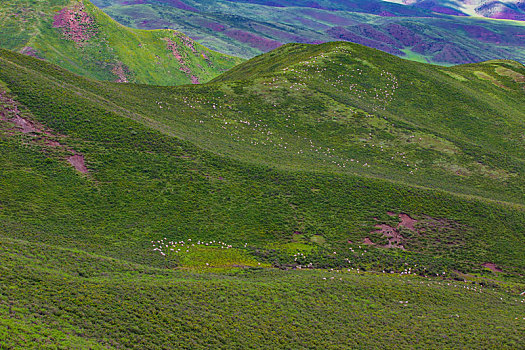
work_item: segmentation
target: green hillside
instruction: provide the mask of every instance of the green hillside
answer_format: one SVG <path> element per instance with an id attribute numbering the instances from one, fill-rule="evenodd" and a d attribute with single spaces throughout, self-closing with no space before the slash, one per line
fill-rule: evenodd
<path id="1" fill-rule="evenodd" d="M 16 0 L 0 2 L 0 47 L 16 51 L 49 61 L 80 75 L 99 80 L 164 85 L 175 85 L 205 82 L 237 64 L 243 60 L 212 51 L 195 42 L 183 34 L 172 30 L 154 30 L 150 31 L 131 29 L 118 24 L 87 0 L 61 0 L 43 1 Z"/>
<path id="2" fill-rule="evenodd" d="M 6 50 L 0 50 L 0 267 L 0 347 L 40 348 L 47 344 L 88 348 L 295 348 L 446 347 L 517 348 L 523 336 L 524 287 L 525 225 L 524 180 L 525 66 L 512 61 L 497 61 L 447 68 L 407 61 L 356 44 L 334 43 L 319 45 L 287 45 L 246 62 L 206 84 L 167 87 L 99 82 L 82 78 L 52 64 Z"/>

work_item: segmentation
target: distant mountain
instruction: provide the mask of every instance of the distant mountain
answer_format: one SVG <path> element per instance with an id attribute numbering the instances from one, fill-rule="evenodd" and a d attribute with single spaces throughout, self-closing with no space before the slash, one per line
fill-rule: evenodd
<path id="1" fill-rule="evenodd" d="M 184 34 L 171 30 L 146 31 L 127 28 L 115 22 L 87 0 L 82 1 L 74 0 L 68 1 L 60 0 L 44 1 L 15 0 L 0 2 L 0 47 L 18 51 L 25 54 L 50 61 L 81 75 L 99 80 L 167 85 L 205 82 L 237 64 L 243 60 L 212 51 L 195 42 Z"/>
<path id="2" fill-rule="evenodd" d="M 432 3 L 427 1 L 413 2 L 407 5 L 376 0 L 320 1 L 277 0 L 273 1 L 243 0 L 213 0 L 205 1 L 183 0 L 94 0 L 96 4 L 114 19 L 125 25 L 143 29 L 172 28 L 183 32 L 202 44 L 218 51 L 247 58 L 269 51 L 285 43 L 318 43 L 339 40 L 343 40 L 361 44 L 409 59 L 446 65 L 478 62 L 491 59 L 510 59 L 525 62 L 525 27 L 519 23 L 492 21 L 470 17 L 459 9 L 457 3 L 449 2 Z"/>
<path id="3" fill-rule="evenodd" d="M 518 20 L 525 21 L 525 0 L 505 0 L 501 1 L 483 0 L 396 0 L 384 0 L 389 2 L 407 5 L 410 7 L 415 7 L 429 10 L 440 13 L 455 15 L 479 16 L 488 18 Z"/>

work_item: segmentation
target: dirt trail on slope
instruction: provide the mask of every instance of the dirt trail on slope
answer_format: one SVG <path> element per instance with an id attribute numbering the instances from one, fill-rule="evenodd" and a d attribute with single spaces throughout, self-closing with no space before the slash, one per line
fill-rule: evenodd
<path id="1" fill-rule="evenodd" d="M 11 124 L 15 127 L 12 130 L 35 136 L 30 142 L 37 144 L 37 140 L 42 145 L 47 146 L 46 151 L 51 149 L 55 152 L 64 151 L 72 155 L 66 158 L 68 162 L 78 171 L 84 174 L 90 173 L 85 164 L 84 156 L 56 140 L 65 137 L 55 135 L 45 128 L 44 126 L 32 121 L 25 117 L 19 107 L 19 103 L 9 96 L 6 91 L 0 91 L 0 120 Z"/>
<path id="2" fill-rule="evenodd" d="M 504 271 L 500 268 L 496 266 L 496 264 L 488 262 L 484 263 L 483 262 L 482 266 L 489 269 L 494 272 L 502 272 Z"/>

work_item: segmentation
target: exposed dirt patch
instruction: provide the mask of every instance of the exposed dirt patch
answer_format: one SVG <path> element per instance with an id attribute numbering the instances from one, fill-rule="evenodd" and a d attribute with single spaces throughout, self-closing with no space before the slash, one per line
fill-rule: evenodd
<path id="1" fill-rule="evenodd" d="M 181 40 L 182 44 L 187 48 L 191 50 L 194 54 L 197 54 L 197 51 L 194 45 L 195 45 L 195 43 L 192 39 L 185 35 L 179 32 L 175 32 L 174 35 Z"/>
<path id="2" fill-rule="evenodd" d="M 59 142 L 51 140 L 48 140 L 44 143 L 48 146 L 53 147 L 62 147 L 62 146 Z"/>
<path id="3" fill-rule="evenodd" d="M 191 80 L 193 84 L 198 84 L 200 83 L 198 77 L 197 77 L 193 75 L 191 75 Z"/>
<path id="4" fill-rule="evenodd" d="M 494 263 L 486 262 L 487 263 L 483 263 L 482 266 L 489 269 L 494 272 L 503 272 L 503 270 L 495 265 Z"/>
<path id="5" fill-rule="evenodd" d="M 190 49 L 195 55 L 198 55 L 198 51 L 195 49 L 193 40 L 187 37 L 182 34 L 175 34 L 176 38 L 180 40 L 182 44 L 176 43 L 178 42 L 170 38 L 163 38 L 162 40 L 166 41 L 166 46 L 167 48 L 177 60 L 180 66 L 179 69 L 182 72 L 190 79 L 193 84 L 199 84 L 199 80 L 197 76 L 193 75 L 191 70 L 187 63 L 188 58 L 186 52 L 183 47 Z"/>
<path id="6" fill-rule="evenodd" d="M 84 156 L 77 154 L 76 154 L 67 158 L 68 162 L 75 167 L 76 170 L 80 172 L 85 174 L 89 172 L 85 164 Z"/>
<path id="7" fill-rule="evenodd" d="M 83 4 L 79 4 L 72 7 L 66 7 L 59 11 L 57 15 L 55 15 L 53 25 L 54 28 L 60 28 L 65 38 L 68 40 L 74 41 L 78 46 L 84 46 L 88 41 L 91 38 L 98 33 L 94 19 L 85 12 Z"/>
<path id="8" fill-rule="evenodd" d="M 390 248 L 397 248 L 404 249 L 403 243 L 405 239 L 399 232 L 396 228 L 386 224 L 380 224 L 373 226 L 379 230 L 377 230 L 371 233 L 380 233 L 388 239 L 388 244 L 383 247 Z"/>
<path id="9" fill-rule="evenodd" d="M 391 223 L 389 219 L 387 222 L 380 222 L 374 226 L 377 230 L 371 232 L 376 238 L 380 235 L 388 240 L 388 244 L 384 245 L 375 244 L 370 238 L 366 238 L 367 242 L 379 246 L 386 248 L 396 248 L 416 250 L 442 251 L 444 249 L 463 249 L 467 236 L 473 233 L 472 229 L 455 221 L 444 218 L 435 218 L 425 215 L 421 215 L 417 220 L 406 213 L 395 213 L 390 211 L 386 213 L 390 216 L 399 218 L 399 222 L 396 224 Z"/>
<path id="10" fill-rule="evenodd" d="M 35 49 L 29 46 L 24 46 L 20 51 L 20 53 L 33 57 L 37 58 L 42 59 L 38 53 Z"/>
<path id="11" fill-rule="evenodd" d="M 31 122 L 17 115 L 14 116 L 14 117 L 9 120 L 9 121 L 13 123 L 24 133 L 41 132 L 41 130 L 40 130 L 34 126 Z"/>
<path id="12" fill-rule="evenodd" d="M 400 212 L 399 217 L 401 221 L 398 226 L 398 228 L 400 227 L 404 227 L 410 230 L 414 231 L 416 230 L 415 225 L 417 222 L 418 221 L 412 218 L 408 215 Z"/>
<path id="13" fill-rule="evenodd" d="M 112 72 L 117 78 L 116 82 L 121 83 L 127 83 L 128 79 L 125 73 L 130 71 L 124 66 L 122 62 L 119 62 L 113 66 Z"/>
<path id="14" fill-rule="evenodd" d="M 185 63 L 182 55 L 179 51 L 179 47 L 177 43 L 170 38 L 163 38 L 163 40 L 167 42 L 166 43 L 167 48 L 177 60 L 181 66 L 186 64 Z"/>
<path id="15" fill-rule="evenodd" d="M 370 239 L 369 237 L 365 237 L 363 241 L 364 244 L 369 245 L 375 245 Z M 350 244 L 350 241 L 349 242 Z"/>

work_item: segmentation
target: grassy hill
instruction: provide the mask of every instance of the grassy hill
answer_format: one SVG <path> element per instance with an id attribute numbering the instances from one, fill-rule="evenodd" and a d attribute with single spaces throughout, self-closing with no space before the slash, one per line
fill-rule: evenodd
<path id="1" fill-rule="evenodd" d="M 96 7 L 88 1 L 66 0 L 38 1 L 17 0 L 0 3 L 0 46 L 52 62 L 73 72 L 87 77 L 106 81 L 129 82 L 162 85 L 172 85 L 205 82 L 237 64 L 243 60 L 212 51 L 195 42 L 183 34 L 172 30 L 160 30 L 146 31 L 127 28 L 115 22 Z"/>
<path id="2" fill-rule="evenodd" d="M 378 0 L 312 1 L 280 0 L 268 2 L 247 0 L 229 1 L 225 0 L 201 1 L 186 0 L 182 1 L 150 0 L 133 1 L 111 0 L 94 0 L 95 4 L 118 22 L 131 27 L 144 29 L 171 28 L 183 32 L 202 44 L 218 51 L 248 58 L 272 50 L 284 43 L 317 43 L 341 40 L 362 44 L 408 59 L 445 65 L 471 63 L 494 59 L 509 59 L 525 62 L 524 40 L 525 28 L 523 22 L 492 20 L 468 17 L 452 2 L 421 1 L 405 5 Z"/>
<path id="3" fill-rule="evenodd" d="M 524 171 L 524 66 L 514 61 L 495 61 L 447 68 L 403 60 L 359 45 L 338 42 L 320 45 L 288 45 L 244 63 L 207 84 L 168 87 L 100 82 L 79 77 L 52 64 L 6 50 L 0 50 L 0 237 L 1 241 L 0 344 L 5 347 L 39 348 L 47 344 L 101 348 L 204 348 L 399 347 L 517 347 L 522 339 L 525 237 Z"/>

